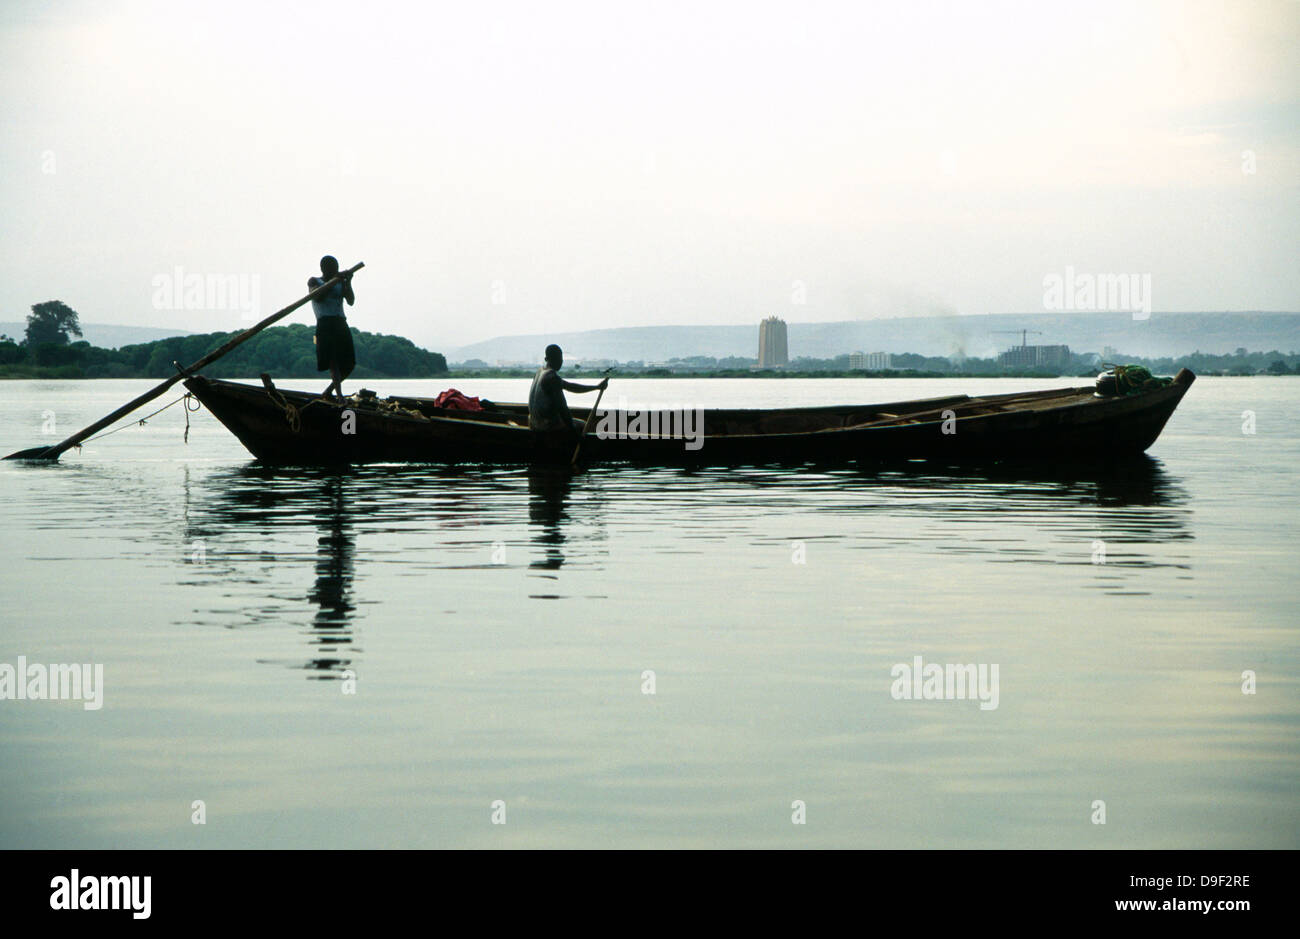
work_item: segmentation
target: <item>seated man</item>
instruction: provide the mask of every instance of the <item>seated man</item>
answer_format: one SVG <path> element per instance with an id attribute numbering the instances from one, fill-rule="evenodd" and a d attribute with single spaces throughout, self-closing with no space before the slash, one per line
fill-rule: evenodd
<path id="1" fill-rule="evenodd" d="M 563 394 L 564 390 L 580 393 L 602 390 L 609 384 L 607 378 L 597 385 L 584 385 L 563 380 L 557 373 L 563 365 L 562 350 L 558 345 L 552 344 L 545 349 L 545 366 L 536 373 L 529 395 L 529 427 L 534 430 L 569 432 L 581 437 L 584 425 L 572 417 Z"/>

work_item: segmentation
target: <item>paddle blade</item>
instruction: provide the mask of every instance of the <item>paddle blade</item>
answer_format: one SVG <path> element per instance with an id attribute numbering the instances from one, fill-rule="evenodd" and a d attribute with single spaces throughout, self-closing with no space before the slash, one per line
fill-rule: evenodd
<path id="1" fill-rule="evenodd" d="M 42 446 L 28 449 L 16 452 L 4 457 L 5 460 L 34 460 L 41 459 L 53 462 L 58 459 L 58 454 L 47 455 L 50 448 Z"/>

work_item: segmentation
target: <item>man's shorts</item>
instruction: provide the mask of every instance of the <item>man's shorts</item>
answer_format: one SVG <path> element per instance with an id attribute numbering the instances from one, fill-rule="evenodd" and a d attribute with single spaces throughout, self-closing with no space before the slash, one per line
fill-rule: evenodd
<path id="1" fill-rule="evenodd" d="M 329 371 L 335 365 L 343 376 L 350 374 L 356 363 L 353 339 L 345 317 L 337 316 L 328 316 L 318 319 L 316 329 L 316 344 L 317 368 L 321 371 Z"/>

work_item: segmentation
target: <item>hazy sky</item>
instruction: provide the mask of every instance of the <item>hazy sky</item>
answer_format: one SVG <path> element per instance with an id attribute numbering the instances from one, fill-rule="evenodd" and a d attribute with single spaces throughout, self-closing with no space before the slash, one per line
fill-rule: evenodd
<path id="1" fill-rule="evenodd" d="M 938 312 L 1016 312 L 1043 309 L 1044 276 L 1065 271 L 1150 274 L 1154 310 L 1300 309 L 1300 3 L 699 3 L 222 3 L 5 0 L 0 7 L 0 205 L 6 276 L 0 282 L 0 320 L 22 320 L 33 302 L 63 298 L 87 321 L 227 330 L 246 322 L 233 303 L 220 310 L 157 308 L 157 277 L 238 273 L 258 289 L 262 314 L 298 298 L 321 253 L 368 264 L 358 278 L 354 326 L 407 335 L 437 350 L 508 333 L 670 323 L 754 323 L 773 312 L 792 322 Z"/>

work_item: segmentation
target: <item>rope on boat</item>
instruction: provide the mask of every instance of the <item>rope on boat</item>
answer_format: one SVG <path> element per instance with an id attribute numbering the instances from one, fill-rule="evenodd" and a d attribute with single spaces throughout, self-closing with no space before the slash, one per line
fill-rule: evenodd
<path id="1" fill-rule="evenodd" d="M 188 444 L 188 437 L 190 426 L 189 414 L 200 409 L 201 404 L 190 391 L 185 394 L 146 416 L 135 421 L 90 437 L 76 445 L 77 449 L 81 449 L 82 444 L 111 435 L 134 426 L 143 427 L 148 420 L 179 403 L 185 401 L 185 421 L 184 442 Z M 189 399 L 194 399 L 194 407 L 190 406 Z"/>
<path id="2" fill-rule="evenodd" d="M 315 397 L 300 408 L 289 402 L 273 384 L 266 386 L 267 394 L 275 404 L 280 407 L 292 432 L 297 433 L 301 431 L 302 412 L 313 405 L 320 403 L 374 410 L 383 414 L 408 416 L 428 423 L 430 417 L 417 410 L 404 407 L 392 399 L 380 400 L 371 392 L 356 393 L 346 398 L 335 400 L 323 397 Z"/>
<path id="3" fill-rule="evenodd" d="M 268 394 L 272 401 L 280 407 L 292 432 L 297 433 L 301 432 L 301 413 L 314 404 L 323 403 L 330 404 L 334 402 L 324 397 L 315 397 L 299 408 L 288 401 L 274 386 L 270 385 L 267 389 Z"/>
<path id="4" fill-rule="evenodd" d="M 301 426 L 301 416 L 298 408 L 288 402 L 275 386 L 270 386 L 266 389 L 273 402 L 282 408 L 287 422 L 294 433 L 300 432 Z"/>
<path id="5" fill-rule="evenodd" d="M 404 416 L 426 422 L 430 420 L 429 416 L 416 409 L 404 407 L 393 398 L 379 399 L 374 392 L 363 389 L 343 400 L 351 407 L 377 411 L 383 416 Z"/>
<path id="6" fill-rule="evenodd" d="M 186 392 L 185 399 L 193 399 L 193 407 L 190 406 L 189 400 L 186 400 L 185 411 L 186 424 L 184 434 L 184 443 L 188 445 L 188 436 L 190 429 L 189 413 L 193 412 L 197 412 L 202 406 L 200 401 L 191 393 Z"/>

